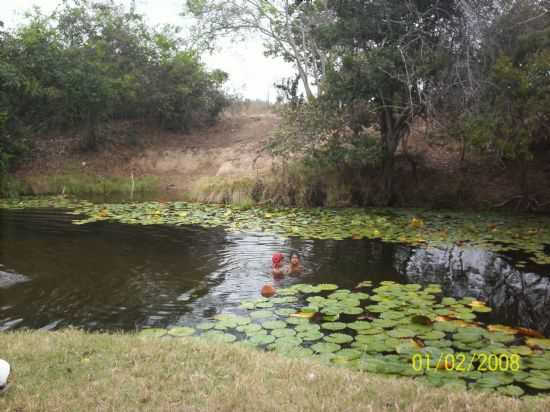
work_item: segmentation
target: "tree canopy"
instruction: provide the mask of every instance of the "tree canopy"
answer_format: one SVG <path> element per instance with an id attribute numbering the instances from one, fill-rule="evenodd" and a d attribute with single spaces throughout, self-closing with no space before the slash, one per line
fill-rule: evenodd
<path id="1" fill-rule="evenodd" d="M 228 101 L 221 88 L 228 75 L 220 71 L 208 72 L 201 62 L 199 52 L 184 45 L 177 28 L 168 26 L 160 29 L 149 28 L 142 16 L 113 2 L 75 1 L 66 0 L 50 15 L 45 15 L 36 10 L 27 17 L 27 21 L 16 29 L 8 31 L 0 26 L 0 172 L 8 167 L 8 161 L 21 154 L 32 138 L 49 130 L 68 128 L 86 128 L 84 147 L 95 148 L 101 142 L 97 126 L 106 120 L 127 119 L 147 120 L 162 127 L 184 130 L 214 121 Z"/>

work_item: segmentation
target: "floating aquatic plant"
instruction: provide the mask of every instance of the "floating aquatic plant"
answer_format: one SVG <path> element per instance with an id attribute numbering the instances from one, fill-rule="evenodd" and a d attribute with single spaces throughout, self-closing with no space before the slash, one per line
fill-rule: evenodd
<path id="1" fill-rule="evenodd" d="M 164 203 L 154 202 L 115 204 L 99 204 L 63 197 L 39 197 L 39 198 L 9 199 L 0 200 L 0 208 L 28 208 L 53 207 L 70 209 L 70 213 L 82 217 L 74 221 L 75 225 L 107 220 L 130 224 L 143 224 L 198 225 L 204 227 L 224 227 L 232 231 L 264 231 L 280 235 L 310 239 L 347 239 L 378 238 L 384 241 L 418 245 L 444 245 L 455 244 L 466 247 L 474 247 L 497 252 L 521 251 L 529 255 L 527 259 L 539 264 L 550 264 L 550 256 L 545 249 L 550 243 L 550 217 L 530 215 L 511 215 L 495 213 L 469 213 L 449 211 L 432 211 L 400 209 L 312 209 L 247 207 L 179 202 Z M 308 285 L 299 293 L 317 293 L 321 291 L 336 290 L 335 286 L 322 284 L 315 287 Z M 482 306 L 475 311 L 486 311 L 486 307 Z"/>
<path id="2" fill-rule="evenodd" d="M 468 388 L 519 397 L 527 393 L 550 393 L 550 340 L 534 330 L 506 325 L 486 325 L 477 321 L 475 313 L 489 312 L 474 310 L 487 305 L 472 298 L 456 299 L 442 296 L 436 284 L 423 288 L 418 284 L 403 285 L 385 280 L 360 298 L 360 307 L 353 298 L 353 305 L 364 310 L 361 315 L 343 314 L 345 321 L 320 321 L 303 312 L 303 308 L 315 305 L 320 312 L 326 300 L 328 306 L 348 300 L 358 292 L 301 284 L 279 289 L 279 296 L 268 299 L 246 300 L 240 310 L 248 311 L 246 315 L 223 314 L 215 316 L 213 321 L 199 323 L 194 327 L 176 327 L 167 331 L 163 329 L 145 329 L 139 335 L 156 337 L 200 335 L 207 339 L 218 342 L 240 341 L 244 346 L 265 348 L 286 356 L 299 357 L 314 357 L 325 363 L 376 373 L 414 377 L 428 384 L 455 390 Z M 272 303 L 273 307 L 257 311 L 257 303 Z M 372 288 L 372 283 L 361 282 L 361 289 Z M 280 296 L 293 296 L 292 302 L 281 300 Z M 474 319 L 464 320 L 464 314 L 474 314 Z M 295 316 L 301 313 L 309 317 Z"/>

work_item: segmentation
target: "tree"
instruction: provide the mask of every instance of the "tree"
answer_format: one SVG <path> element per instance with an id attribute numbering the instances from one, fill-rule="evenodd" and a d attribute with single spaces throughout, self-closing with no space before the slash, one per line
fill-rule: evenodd
<path id="1" fill-rule="evenodd" d="M 374 122 L 380 130 L 384 184 L 387 202 L 391 203 L 393 199 L 393 183 L 394 157 L 399 144 L 409 132 L 412 123 L 419 116 L 425 117 L 447 96 L 464 85 L 456 80 L 457 62 L 462 58 L 464 37 L 462 33 L 466 18 L 462 9 L 453 1 L 425 0 L 375 0 L 367 2 L 358 0 L 330 0 L 327 6 L 336 13 L 337 18 L 330 28 L 323 32 L 318 41 L 324 49 L 340 56 L 328 70 L 326 99 L 332 101 L 334 105 L 350 105 L 357 101 L 363 101 L 366 113 L 353 128 L 357 130 L 359 126 L 370 127 L 374 119 L 368 112 L 375 114 Z"/>
<path id="2" fill-rule="evenodd" d="M 49 130 L 74 129 L 84 132 L 83 146 L 91 149 L 100 146 L 102 134 L 99 127 L 102 123 L 120 119 L 156 122 L 159 127 L 187 130 L 196 126 L 211 124 L 228 104 L 228 100 L 221 89 L 228 75 L 216 70 L 210 73 L 201 62 L 199 53 L 186 47 L 176 28 L 152 29 L 146 25 L 142 16 L 112 1 L 65 0 L 52 15 L 45 15 L 36 10 L 28 15 L 26 23 L 13 30 L 4 30 L 0 24 L 0 175 L 4 175 L 13 164 L 27 149 L 30 142 Z"/>
<path id="3" fill-rule="evenodd" d="M 309 101 L 315 100 L 314 86 L 318 87 L 317 95 L 321 94 L 323 80 L 329 63 L 329 56 L 318 46 L 315 34 L 334 20 L 334 14 L 326 8 L 326 1 L 315 1 L 293 2 L 286 0 L 187 0 L 186 12 L 196 18 L 195 35 L 206 48 L 212 48 L 215 41 L 219 37 L 239 35 L 252 32 L 260 34 L 266 43 L 266 54 L 283 56 L 287 61 L 294 63 Z"/>
<path id="4" fill-rule="evenodd" d="M 470 136 L 470 143 L 473 147 L 494 153 L 499 159 L 513 161 L 519 164 L 519 181 L 521 193 L 501 205 L 516 202 L 517 208 L 534 209 L 538 206 L 536 198 L 531 195 L 528 183 L 529 161 L 533 159 L 536 149 L 546 142 L 550 141 L 550 52 L 550 11 L 544 3 L 536 0 L 503 1 L 499 14 L 483 34 L 484 40 L 481 52 L 484 57 L 483 75 L 486 80 L 483 84 L 480 93 L 480 101 L 475 107 L 475 111 L 464 116 L 464 133 Z"/>

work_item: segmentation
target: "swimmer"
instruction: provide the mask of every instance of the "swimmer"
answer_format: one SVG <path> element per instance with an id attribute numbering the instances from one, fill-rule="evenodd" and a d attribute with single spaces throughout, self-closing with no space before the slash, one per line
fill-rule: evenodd
<path id="1" fill-rule="evenodd" d="M 274 253 L 272 257 L 272 273 L 275 278 L 279 278 L 283 277 L 284 273 L 283 271 L 282 264 L 284 257 L 282 253 Z"/>
<path id="2" fill-rule="evenodd" d="M 297 253 L 293 252 L 290 256 L 290 264 L 285 267 L 284 272 L 286 274 L 298 274 L 302 273 L 304 268 L 301 264 L 300 257 Z"/>

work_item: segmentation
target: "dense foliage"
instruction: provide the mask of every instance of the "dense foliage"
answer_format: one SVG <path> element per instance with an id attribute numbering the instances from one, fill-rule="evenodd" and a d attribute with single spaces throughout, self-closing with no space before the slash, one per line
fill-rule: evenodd
<path id="1" fill-rule="evenodd" d="M 548 146 L 550 68 L 550 13 L 546 2 L 535 0 L 465 1 L 419 0 L 409 1 L 375 0 L 367 2 L 359 0 L 328 0 L 286 1 L 264 0 L 247 7 L 248 2 L 232 1 L 243 10 L 264 10 L 263 15 L 278 29 L 277 36 L 267 35 L 269 54 L 282 56 L 297 65 L 297 78 L 279 86 L 289 104 L 284 113 L 286 121 L 270 146 L 274 153 L 287 158 L 298 152 L 307 160 L 318 159 L 318 166 L 331 165 L 339 169 L 356 168 L 358 175 L 366 164 L 375 165 L 380 172 L 386 203 L 391 203 L 394 196 L 394 159 L 400 146 L 420 119 L 443 126 L 449 139 L 460 138 L 462 160 L 466 149 L 491 154 L 501 161 L 515 159 L 521 162 L 523 189 L 527 196 L 527 163 L 539 149 L 546 150 Z M 232 19 L 218 6 L 216 14 L 207 15 L 227 29 L 243 30 L 240 26 L 223 25 Z M 302 79 L 307 99 L 300 99 L 297 79 Z M 309 78 L 318 91 L 315 97 L 306 85 Z M 246 27 L 264 33 L 261 25 L 250 25 Z M 210 33 L 218 27 L 209 23 Z"/>
<path id="2" fill-rule="evenodd" d="M 95 149 L 102 139 L 97 127 L 107 120 L 128 119 L 143 119 L 165 128 L 186 129 L 214 121 L 228 101 L 220 88 L 228 76 L 220 71 L 206 72 L 197 52 L 183 45 L 176 28 L 153 29 L 145 24 L 143 16 L 110 2 L 85 1 L 66 1 L 51 15 L 46 16 L 35 11 L 23 25 L 14 30 L 0 29 L 0 173 L 6 170 L 11 160 L 22 154 L 31 139 L 47 131 L 68 128 L 85 129 L 83 147 Z"/>

